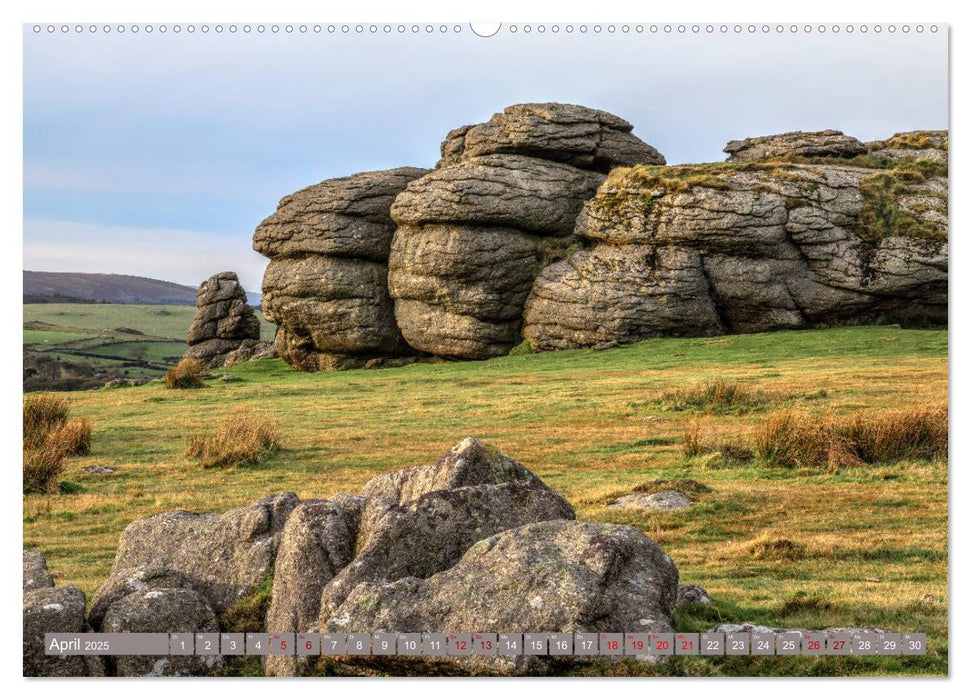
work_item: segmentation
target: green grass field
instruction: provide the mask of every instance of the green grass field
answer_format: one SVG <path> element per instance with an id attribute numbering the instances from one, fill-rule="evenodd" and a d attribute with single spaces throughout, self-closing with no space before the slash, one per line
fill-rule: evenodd
<path id="1" fill-rule="evenodd" d="M 274 359 L 248 363 L 230 369 L 240 382 L 207 381 L 205 389 L 178 392 L 158 385 L 70 394 L 73 415 L 90 417 L 94 429 L 91 455 L 68 461 L 69 494 L 24 496 L 24 547 L 43 549 L 58 582 L 78 585 L 90 596 L 109 572 L 119 534 L 130 520 L 167 510 L 224 511 L 273 492 L 294 491 L 302 498 L 325 497 L 343 491 L 356 492 L 370 477 L 387 470 L 431 461 L 467 435 L 490 441 L 534 471 L 575 506 L 580 519 L 627 523 L 640 529 L 661 544 L 679 566 L 682 582 L 703 584 L 716 600 L 712 608 L 680 608 L 676 623 L 680 631 L 700 631 L 725 621 L 796 627 L 873 626 L 928 633 L 929 654 L 922 657 L 864 658 L 683 658 L 657 668 L 630 663 L 580 669 L 579 673 L 705 675 L 942 675 L 948 672 L 948 476 L 946 460 L 908 461 L 840 468 L 783 468 L 749 458 L 729 462 L 681 454 L 686 423 L 701 420 L 713 440 L 749 441 L 768 411 L 788 407 L 834 417 L 887 408 L 938 405 L 948 399 L 947 331 L 855 326 L 829 330 L 686 339 L 652 339 L 624 348 L 522 355 L 470 363 L 418 364 L 394 369 L 303 374 Z M 202 470 L 183 459 L 187 434 L 204 429 L 234 406 L 249 406 L 276 420 L 285 447 L 256 467 Z M 645 514 L 606 509 L 609 499 L 651 479 L 692 478 L 712 488 L 688 510 Z M 674 391 L 712 378 L 738 381 L 765 391 L 769 402 L 746 412 L 709 414 L 679 409 L 664 398 Z M 786 539 L 800 547 L 794 556 L 775 558 L 752 547 L 759 539 Z M 119 471 L 108 477 L 86 474 L 83 466 L 102 463 Z M 53 323 L 57 311 L 39 309 L 33 320 Z M 99 309 L 91 308 L 90 327 L 107 326 Z M 174 329 L 160 321 L 154 332 L 172 335 Z M 111 327 L 135 325 L 112 318 Z"/>
<path id="2" fill-rule="evenodd" d="M 23 343 L 28 353 L 43 353 L 60 361 L 88 363 L 99 369 L 123 368 L 126 375 L 135 378 L 150 378 L 160 376 L 166 367 L 176 363 L 186 350 L 185 336 L 195 314 L 195 307 L 170 305 L 86 304 L 55 304 L 23 304 Z M 261 323 L 262 340 L 273 340 L 275 327 L 264 320 L 261 313 L 256 311 Z"/>

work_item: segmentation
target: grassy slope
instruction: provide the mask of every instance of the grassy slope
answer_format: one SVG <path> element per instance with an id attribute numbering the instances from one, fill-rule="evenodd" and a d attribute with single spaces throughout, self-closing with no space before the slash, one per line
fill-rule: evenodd
<path id="1" fill-rule="evenodd" d="M 56 578 L 92 593 L 110 569 L 120 530 L 133 519 L 166 510 L 219 511 L 249 503 L 267 493 L 291 490 L 306 498 L 358 490 L 374 473 L 431 460 L 467 434 L 490 440 L 532 469 L 576 506 L 579 518 L 633 524 L 661 543 L 680 567 L 682 582 L 704 584 L 717 600 L 712 610 L 679 612 L 679 630 L 702 630 L 720 621 L 799 626 L 872 625 L 928 633 L 930 655 L 904 659 L 678 660 L 665 673 L 947 673 L 947 464 L 902 463 L 827 472 L 783 470 L 749 463 L 730 468 L 681 457 L 679 443 L 687 414 L 667 410 L 656 399 L 665 391 L 714 377 L 752 381 L 791 397 L 785 402 L 812 411 L 847 412 L 947 399 L 947 333 L 886 327 L 863 327 L 714 338 L 649 340 L 627 348 L 507 357 L 489 361 L 311 375 L 295 372 L 278 360 L 248 363 L 232 370 L 243 382 L 213 382 L 199 391 L 177 392 L 158 386 L 71 394 L 73 414 L 90 416 L 94 425 L 93 453 L 70 462 L 68 477 L 81 491 L 72 495 L 24 497 L 24 544 L 45 550 Z M 268 412 L 280 423 L 286 449 L 254 469 L 199 471 L 181 457 L 187 431 L 204 428 L 230 407 L 243 404 Z M 715 489 L 688 511 L 647 515 L 604 509 L 608 497 L 650 478 L 692 477 Z M 756 558 L 746 551 L 745 542 L 764 534 L 787 538 L 807 547 L 806 555 L 793 561 Z M 763 414 L 711 417 L 710 431 L 734 435 L 750 433 Z M 94 463 L 111 465 L 120 471 L 110 478 L 87 475 L 80 467 Z M 632 670 L 625 665 L 608 669 L 613 674 Z M 827 396 L 806 398 L 821 389 Z"/>

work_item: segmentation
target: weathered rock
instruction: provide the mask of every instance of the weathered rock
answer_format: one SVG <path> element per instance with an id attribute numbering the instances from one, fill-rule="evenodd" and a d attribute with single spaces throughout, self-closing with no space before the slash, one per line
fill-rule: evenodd
<path id="1" fill-rule="evenodd" d="M 948 163 L 948 133 L 945 129 L 941 131 L 915 131 L 898 133 L 886 140 L 871 142 L 867 144 L 870 156 L 887 159 L 891 161 L 922 160 L 940 163 Z"/>
<path id="2" fill-rule="evenodd" d="M 266 318 L 280 327 L 274 344 L 280 357 L 297 368 L 307 371 L 364 367 L 371 360 L 415 354 L 399 333 L 387 284 L 387 264 L 395 225 L 390 216 L 391 203 L 408 183 L 427 173 L 426 169 L 406 168 L 364 173 L 325 181 L 284 198 L 276 212 L 261 223 L 254 235 L 254 248 L 272 260 L 264 275 L 262 307 Z"/>
<path id="3" fill-rule="evenodd" d="M 53 581 L 50 586 L 36 587 L 24 590 L 23 611 L 23 675 L 47 677 L 54 676 L 89 676 L 89 666 L 81 656 L 49 656 L 45 654 L 45 634 L 54 632 L 70 634 L 86 631 L 85 608 L 86 603 L 84 593 L 73 586 L 53 587 Z"/>
<path id="4" fill-rule="evenodd" d="M 628 343 L 653 335 L 702 335 L 809 327 L 842 319 L 945 322 L 946 318 L 947 256 L 947 183 L 944 177 L 835 165 L 736 165 L 682 166 L 674 169 L 639 168 L 615 172 L 577 219 L 577 236 L 594 244 L 541 271 L 525 304 L 523 333 L 535 350 L 598 346 L 606 342 Z M 892 208 L 895 225 L 888 228 L 885 213 Z"/>
<path id="5" fill-rule="evenodd" d="M 201 515 L 184 511 L 167 512 L 132 522 L 122 532 L 111 577 L 124 578 L 123 571 L 140 567 L 163 566 L 185 575 L 191 583 L 192 588 L 202 593 L 216 614 L 222 614 L 250 589 L 258 584 L 270 573 L 280 534 L 287 518 L 299 501 L 295 494 L 287 493 L 265 497 L 248 506 L 220 514 Z"/>
<path id="6" fill-rule="evenodd" d="M 321 363 L 314 355 L 343 356 L 361 361 L 377 356 L 405 354 L 409 351 L 395 323 L 393 304 L 387 286 L 388 269 L 384 264 L 373 261 L 319 256 L 274 260 L 266 268 L 263 285 L 263 307 L 267 316 L 282 326 L 275 343 L 280 357 L 302 369 L 319 369 L 308 365 Z"/>
<path id="7" fill-rule="evenodd" d="M 189 576 L 164 565 L 148 564 L 142 566 L 126 569 L 114 570 L 93 595 L 88 618 L 89 623 L 94 630 L 101 631 L 104 618 L 111 605 L 133 593 L 145 593 L 161 589 L 191 588 L 194 580 Z"/>
<path id="8" fill-rule="evenodd" d="M 574 253 L 567 259 L 545 268 L 536 280 L 525 307 L 523 333 L 535 350 L 546 350 L 599 346 L 605 343 L 631 343 L 646 337 L 669 335 L 713 335 L 725 332 L 717 308 L 708 293 L 708 285 L 697 251 L 686 248 L 633 245 L 620 247 L 605 245 Z"/>
<path id="9" fill-rule="evenodd" d="M 227 354 L 222 362 L 222 367 L 231 367 L 247 361 L 277 357 L 277 351 L 273 342 L 269 341 L 247 340 L 242 342 L 237 349 Z"/>
<path id="10" fill-rule="evenodd" d="M 791 132 L 767 136 L 748 138 L 737 141 L 730 141 L 723 150 L 729 154 L 728 162 L 743 162 L 780 159 L 796 156 L 806 158 L 823 157 L 848 158 L 865 153 L 868 147 L 860 141 L 835 130 L 827 130 L 815 132 Z"/>
<path id="11" fill-rule="evenodd" d="M 247 304 L 245 291 L 239 283 L 236 272 L 222 272 L 214 275 L 201 284 L 197 296 L 197 312 L 187 333 L 188 349 L 184 357 L 202 360 L 210 367 L 220 367 L 227 355 L 236 350 L 247 341 L 258 341 L 260 336 L 260 324 L 251 307 Z"/>
<path id="12" fill-rule="evenodd" d="M 432 492 L 485 484 L 500 484 L 515 481 L 526 481 L 533 485 L 548 488 L 534 473 L 495 447 L 472 437 L 467 437 L 454 446 L 432 465 L 418 466 L 389 472 L 376 476 L 365 485 L 361 494 L 370 503 L 383 500 L 391 500 L 394 506 L 412 501 Z"/>
<path id="13" fill-rule="evenodd" d="M 358 585 L 329 619 L 321 619 L 321 630 L 334 632 L 395 630 L 403 632 L 441 630 L 565 631 L 622 631 L 670 632 L 679 574 L 670 558 L 640 531 L 626 526 L 563 520 L 529 524 L 488 537 L 471 547 L 456 565 L 427 579 L 407 578 L 391 583 Z"/>
<path id="14" fill-rule="evenodd" d="M 23 592 L 39 589 L 50 588 L 54 587 L 54 580 L 48 569 L 47 565 L 46 556 L 40 550 L 25 550 L 23 553 Z"/>
<path id="15" fill-rule="evenodd" d="M 609 504 L 608 508 L 630 509 L 650 511 L 659 510 L 678 510 L 686 508 L 692 505 L 692 501 L 681 491 L 669 489 L 660 492 L 651 494 L 641 493 L 636 493 L 621 497 Z"/>
<path id="16" fill-rule="evenodd" d="M 271 603 L 267 617 L 267 632 L 307 632 L 316 628 L 320 610 L 322 589 L 338 572 L 349 564 L 353 558 L 362 504 L 360 500 L 346 497 L 336 500 L 304 501 L 293 510 L 283 530 L 275 564 Z M 274 655 L 266 659 L 266 675 L 289 676 L 296 675 L 304 659 L 293 656 Z"/>
<path id="17" fill-rule="evenodd" d="M 496 484 L 484 484 L 434 491 L 402 505 L 387 508 L 376 522 L 364 523 L 359 538 L 359 548 L 353 563 L 327 584 L 321 598 L 321 617 L 330 617 L 358 584 L 400 580 L 409 577 L 427 578 L 455 564 L 472 545 L 485 537 L 529 523 L 574 518 L 574 510 L 564 499 L 537 480 L 519 480 Z"/>
<path id="18" fill-rule="evenodd" d="M 284 197 L 275 213 L 266 218 L 256 229 L 253 245 L 255 250 L 272 259 L 319 255 L 386 262 L 395 226 L 389 213 L 392 202 L 407 184 L 429 172 L 421 168 L 403 167 L 390 170 L 360 173 L 346 177 L 327 180 Z"/>
<path id="19" fill-rule="evenodd" d="M 395 301 L 395 318 L 408 345 L 426 353 L 468 359 L 480 359 L 504 354 L 521 341 L 522 310 L 533 280 L 544 264 L 563 256 L 572 242 L 568 235 L 584 199 L 592 194 L 603 177 L 564 165 L 521 156 L 481 156 L 435 171 L 411 184 L 396 200 L 392 212 L 399 225 L 389 263 L 389 286 Z"/>
<path id="20" fill-rule="evenodd" d="M 203 596 L 195 590 L 184 588 L 160 588 L 154 590 L 134 592 L 113 602 L 107 610 L 103 620 L 103 631 L 109 633 L 218 632 L 219 628 L 215 614 Z M 221 656 L 185 655 L 168 655 L 163 657 L 140 656 L 117 656 L 108 658 L 108 672 L 118 676 L 192 676 L 209 675 L 222 664 Z"/>
<path id="21" fill-rule="evenodd" d="M 458 164 L 435 170 L 409 184 L 395 200 L 390 213 L 397 225 L 446 224 L 512 228 L 544 235 L 564 236 L 571 233 L 584 199 L 594 195 L 604 176 L 567 165 L 516 155 L 488 155 L 465 160 Z"/>
<path id="22" fill-rule="evenodd" d="M 605 172 L 618 165 L 651 164 L 664 164 L 664 158 L 654 148 L 632 135 L 632 124 L 607 112 L 576 105 L 552 103 L 513 104 L 496 114 L 486 123 L 458 128 L 449 133 L 441 148 L 442 158 L 437 167 L 452 165 L 481 155 L 498 154 L 519 154 Z"/>
<path id="23" fill-rule="evenodd" d="M 708 593 L 702 586 L 691 584 L 679 585 L 677 591 L 676 606 L 687 604 L 710 605 L 712 602 Z"/>

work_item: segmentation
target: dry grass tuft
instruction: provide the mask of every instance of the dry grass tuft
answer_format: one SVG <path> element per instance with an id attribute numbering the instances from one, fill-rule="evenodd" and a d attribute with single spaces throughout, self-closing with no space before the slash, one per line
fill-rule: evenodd
<path id="1" fill-rule="evenodd" d="M 705 439 L 708 431 L 705 423 L 699 419 L 687 421 L 684 426 L 682 438 L 682 455 L 687 458 L 700 456 L 705 451 Z"/>
<path id="2" fill-rule="evenodd" d="M 89 454 L 91 446 L 92 430 L 90 421 L 86 418 L 68 420 L 60 425 L 52 429 L 48 437 L 48 441 L 56 443 L 62 446 L 66 455 L 79 456 Z"/>
<path id="3" fill-rule="evenodd" d="M 769 415 L 755 435 L 755 450 L 757 458 L 784 467 L 856 466 L 910 459 L 943 459 L 947 457 L 948 437 L 948 413 L 946 405 L 938 407 L 915 407 L 858 414 L 847 419 L 837 419 L 831 416 L 817 417 L 793 411 L 782 411 Z"/>
<path id="4" fill-rule="evenodd" d="M 91 423 L 87 418 L 68 419 L 68 399 L 52 394 L 29 394 L 23 398 L 23 493 L 54 493 L 58 491 L 61 478 L 65 469 L 64 460 L 69 456 L 88 454 L 91 446 Z"/>
<path id="5" fill-rule="evenodd" d="M 199 433 L 190 437 L 185 453 L 186 457 L 195 461 L 204 468 L 257 465 L 269 454 L 279 449 L 279 437 L 277 425 L 264 416 L 257 414 L 246 408 L 238 408 L 228 413 L 212 434 Z"/>
<path id="6" fill-rule="evenodd" d="M 869 415 L 861 414 L 857 415 L 839 430 L 857 458 L 866 463 L 879 463 L 907 459 L 946 459 L 948 449 L 948 409 L 946 405 L 934 407 L 916 407 L 885 411 Z"/>
<path id="7" fill-rule="evenodd" d="M 167 388 L 174 389 L 194 389 L 204 387 L 201 377 L 206 370 L 205 364 L 195 359 L 187 358 L 182 360 L 177 364 L 169 369 L 165 377 L 165 384 Z"/>
<path id="8" fill-rule="evenodd" d="M 763 410 L 771 404 L 772 398 L 769 394 L 744 382 L 725 380 L 706 381 L 699 385 L 682 388 L 663 394 L 660 400 L 668 410 L 683 411 L 694 411 L 717 414 L 746 413 Z"/>
<path id="9" fill-rule="evenodd" d="M 752 541 L 745 547 L 745 551 L 752 557 L 756 559 L 787 560 L 791 561 L 805 558 L 807 551 L 805 546 L 797 542 L 784 538 L 764 534 Z"/>
<path id="10" fill-rule="evenodd" d="M 23 439 L 25 448 L 33 448 L 38 447 L 44 443 L 52 429 L 62 425 L 66 422 L 69 408 L 69 403 L 67 399 L 52 393 L 26 394 L 23 399 Z"/>

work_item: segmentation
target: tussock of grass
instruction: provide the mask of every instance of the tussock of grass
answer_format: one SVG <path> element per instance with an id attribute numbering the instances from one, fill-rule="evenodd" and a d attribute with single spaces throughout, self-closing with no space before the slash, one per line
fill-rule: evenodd
<path id="1" fill-rule="evenodd" d="M 775 537 L 769 534 L 765 534 L 748 543 L 745 547 L 745 551 L 753 558 L 757 559 L 778 560 L 787 560 L 792 561 L 805 558 L 808 549 L 802 544 L 783 537 Z"/>
<path id="2" fill-rule="evenodd" d="M 75 456 L 88 455 L 91 449 L 92 429 L 90 421 L 86 418 L 70 419 L 53 428 L 48 437 L 48 441 L 61 445 L 65 451 L 66 455 Z"/>
<path id="3" fill-rule="evenodd" d="M 278 427 L 269 419 L 244 408 L 238 408 L 228 413 L 212 433 L 191 435 L 185 453 L 186 457 L 197 462 L 204 469 L 220 467 L 243 466 L 258 464 L 269 454 L 279 449 Z"/>
<path id="4" fill-rule="evenodd" d="M 25 448 L 36 447 L 43 443 L 52 429 L 65 423 L 68 415 L 69 403 L 65 397 L 50 393 L 26 394 L 23 399 L 23 439 Z"/>
<path id="5" fill-rule="evenodd" d="M 694 411 L 713 414 L 745 413 L 763 410 L 771 404 L 773 397 L 767 393 L 744 382 L 727 380 L 714 380 L 664 393 L 659 400 L 666 410 L 683 411 Z"/>
<path id="6" fill-rule="evenodd" d="M 948 409 L 946 405 L 935 407 L 918 407 L 896 410 L 888 410 L 873 414 L 859 414 L 840 428 L 840 433 L 857 458 L 866 463 L 880 463 L 908 459 L 946 459 L 948 447 Z"/>
<path id="7" fill-rule="evenodd" d="M 876 241 L 889 237 L 909 237 L 943 241 L 947 239 L 946 230 L 932 224 L 919 221 L 912 212 L 900 206 L 901 199 L 909 194 L 914 194 L 910 183 L 923 181 L 928 177 L 926 169 L 911 167 L 880 172 L 861 179 L 859 183 L 860 191 L 863 197 L 863 204 L 856 225 L 857 233 L 865 240 Z"/>
<path id="8" fill-rule="evenodd" d="M 770 414 L 755 435 L 755 454 L 759 459 L 783 467 L 855 466 L 911 459 L 946 459 L 948 442 L 947 406 L 934 407 L 915 407 L 858 414 L 847 419 L 837 419 L 830 416 L 819 417 L 795 411 L 782 411 Z"/>
<path id="9" fill-rule="evenodd" d="M 67 399 L 53 394 L 29 394 L 23 398 L 23 493 L 57 493 L 60 488 L 60 481 L 65 468 L 64 461 L 68 456 L 89 454 L 91 444 L 91 425 L 89 419 L 68 419 L 69 404 Z"/>
<path id="10" fill-rule="evenodd" d="M 686 422 L 683 430 L 682 441 L 682 455 L 687 458 L 697 457 L 704 453 L 705 449 L 705 437 L 707 433 L 707 425 L 701 420 L 696 419 Z"/>
<path id="11" fill-rule="evenodd" d="M 206 369 L 205 365 L 200 361 L 195 359 L 187 358 L 182 360 L 176 365 L 169 369 L 165 377 L 165 384 L 167 388 L 174 389 L 193 389 L 203 387 L 202 376 Z"/>
<path id="12" fill-rule="evenodd" d="M 61 477 L 64 471 L 64 462 L 66 454 L 62 446 L 56 443 L 46 443 L 40 446 L 29 449 L 25 448 L 23 452 L 23 493 L 58 493 Z"/>

